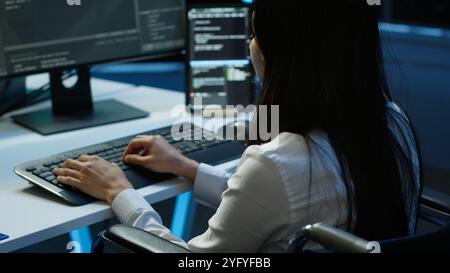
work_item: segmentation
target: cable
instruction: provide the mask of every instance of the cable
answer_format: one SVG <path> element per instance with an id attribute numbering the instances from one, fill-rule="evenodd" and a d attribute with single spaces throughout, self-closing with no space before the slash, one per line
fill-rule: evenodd
<path id="1" fill-rule="evenodd" d="M 24 97 L 1 113 L 0 114 L 1 115 L 17 110 L 21 108 L 35 103 L 38 102 L 40 97 L 50 91 L 51 88 L 50 83 L 46 83 L 46 84 L 26 95 Z M 76 71 L 72 71 L 70 72 L 64 73 L 62 77 L 62 80 L 66 80 L 76 75 Z M 5 93 L 8 85 L 7 85 L 5 89 Z"/>
<path id="2" fill-rule="evenodd" d="M 6 80 L 0 80 L 0 100 L 6 92 L 6 91 L 9 87 L 11 82 L 9 79 L 4 79 Z"/>

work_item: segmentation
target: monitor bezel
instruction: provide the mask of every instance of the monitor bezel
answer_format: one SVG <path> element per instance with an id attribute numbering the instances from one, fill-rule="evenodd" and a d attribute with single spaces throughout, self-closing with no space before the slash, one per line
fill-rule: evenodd
<path id="1" fill-rule="evenodd" d="M 127 57 L 122 57 L 100 60 L 95 61 L 57 67 L 46 69 L 37 69 L 32 71 L 13 73 L 8 73 L 5 75 L 0 75 L 0 80 L 4 80 L 13 78 L 46 73 L 50 73 L 54 71 L 62 70 L 63 71 L 76 69 L 82 67 L 91 67 L 99 65 L 129 63 L 141 61 L 152 60 L 172 56 L 182 55 L 184 52 L 186 47 L 187 41 L 184 41 L 185 46 L 176 47 L 162 51 L 158 51 L 154 53 L 146 53 L 134 55 Z M 181 1 L 184 5 L 183 20 L 181 20 L 185 22 L 184 26 L 184 33 L 188 29 L 186 28 L 187 14 L 187 6 L 185 1 Z"/>
<path id="2" fill-rule="evenodd" d="M 185 40 L 186 47 L 184 65 L 185 63 L 185 105 L 192 111 L 193 107 L 190 94 L 191 94 L 190 89 L 192 81 L 190 75 L 191 75 L 190 60 L 190 53 L 192 49 L 191 45 L 190 24 L 189 18 L 188 14 L 191 9 L 200 8 L 221 8 L 234 7 L 238 8 L 241 7 L 245 7 L 249 8 L 249 13 L 250 27 L 251 25 L 251 18 L 252 4 L 242 2 L 238 2 L 228 3 L 216 2 L 218 3 L 188 3 L 186 7 L 186 11 L 185 20 L 186 20 L 185 27 L 186 31 L 185 32 L 186 35 Z M 249 92 L 252 96 L 251 100 L 252 102 L 254 96 L 255 86 L 254 81 L 250 80 Z M 251 78 L 254 78 L 255 74 L 254 67 L 250 62 L 249 72 L 251 73 Z M 249 33 L 252 31 L 249 29 Z"/>

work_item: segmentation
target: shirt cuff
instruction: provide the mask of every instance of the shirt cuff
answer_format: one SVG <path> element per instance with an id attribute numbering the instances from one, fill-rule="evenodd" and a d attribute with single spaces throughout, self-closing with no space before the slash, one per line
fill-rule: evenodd
<path id="1" fill-rule="evenodd" d="M 112 204 L 112 209 L 115 214 L 121 223 L 130 225 L 133 223 L 129 223 L 131 217 L 139 212 L 147 209 L 151 209 L 151 207 L 148 203 L 136 190 L 132 189 L 128 189 L 121 192 L 114 200 Z"/>
<path id="2" fill-rule="evenodd" d="M 226 184 L 228 180 L 228 174 L 224 171 L 220 169 L 204 164 L 200 164 L 197 173 L 194 185 L 193 193 L 197 202 L 203 205 L 214 208 L 218 208 L 221 202 L 223 192 L 224 192 Z"/>

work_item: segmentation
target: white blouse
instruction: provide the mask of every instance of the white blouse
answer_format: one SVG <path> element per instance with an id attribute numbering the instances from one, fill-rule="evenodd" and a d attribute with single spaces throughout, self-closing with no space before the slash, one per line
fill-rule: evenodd
<path id="1" fill-rule="evenodd" d="M 228 174 L 211 166 L 200 164 L 194 186 L 195 199 L 200 203 L 217 209 L 217 213 L 208 221 L 209 226 L 205 233 L 187 242 L 173 236 L 167 228 L 163 226 L 159 214 L 134 190 L 130 189 L 119 194 L 113 202 L 113 210 L 122 223 L 143 229 L 189 249 L 194 252 L 246 253 L 263 252 L 286 252 L 289 241 L 295 233 L 305 226 L 314 223 L 321 222 L 343 229 L 347 228 L 348 216 L 346 188 L 342 179 L 338 161 L 326 134 L 317 130 L 306 137 L 289 133 L 282 133 L 273 141 L 265 145 L 249 147 L 245 152 L 234 175 Z"/>
<path id="2" fill-rule="evenodd" d="M 113 209 L 122 223 L 141 228 L 197 252 L 286 252 L 291 236 L 310 223 L 321 222 L 345 228 L 347 221 L 346 191 L 337 167 L 338 163 L 324 134 L 317 132 L 310 136 L 309 141 L 298 135 L 283 133 L 274 141 L 266 145 L 249 147 L 244 154 L 238 166 L 236 174 L 231 177 L 226 173 L 207 165 L 200 165 L 194 185 L 194 195 L 199 203 L 212 207 L 218 208 L 216 213 L 209 221 L 209 228 L 205 233 L 187 243 L 171 235 L 169 230 L 161 225 L 161 218 L 145 200 L 134 190 L 127 190 L 119 194 L 113 202 Z M 314 184 L 311 180 L 311 173 L 314 173 Z"/>

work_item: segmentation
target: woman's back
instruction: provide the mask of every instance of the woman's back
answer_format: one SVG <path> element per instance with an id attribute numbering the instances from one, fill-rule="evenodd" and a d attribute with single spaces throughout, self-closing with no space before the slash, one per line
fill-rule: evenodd
<path id="1" fill-rule="evenodd" d="M 334 1 L 318 0 L 302 5 L 297 1 L 255 0 L 253 28 L 256 36 L 251 45 L 255 67 L 262 80 L 261 105 L 276 106 L 279 111 L 279 132 L 288 132 L 303 136 L 311 151 L 311 155 L 320 155 L 320 146 L 315 152 L 314 133 L 318 128 L 325 133 L 338 165 L 346 192 L 348 224 L 355 234 L 370 240 L 377 240 L 403 236 L 411 232 L 410 211 L 418 208 L 416 200 L 408 196 L 417 196 L 420 191 L 420 156 L 418 152 L 412 153 L 403 147 L 409 143 L 418 151 L 412 127 L 405 116 L 386 109 L 386 102 L 392 100 L 385 78 L 379 28 L 377 20 L 377 10 L 364 2 L 355 0 Z M 312 162 L 312 175 L 314 179 L 315 167 L 319 168 L 318 174 L 320 178 L 320 162 L 328 158 L 323 154 L 317 162 Z M 262 144 L 265 140 L 257 140 L 254 144 Z M 258 114 L 259 121 L 265 119 Z"/>
<path id="2" fill-rule="evenodd" d="M 255 158 L 260 162 L 259 171 L 248 168 L 238 168 L 237 177 L 247 177 L 250 181 L 239 179 L 230 179 L 229 186 L 232 191 L 242 190 L 244 195 L 257 203 L 264 203 L 257 209 L 268 209 L 267 205 L 277 210 L 278 215 L 271 219 L 265 219 L 272 230 L 265 231 L 271 236 L 261 241 L 261 245 L 253 245 L 254 251 L 269 252 L 283 252 L 287 250 L 288 243 L 292 236 L 304 226 L 319 222 L 325 223 L 345 230 L 353 228 L 357 215 L 355 210 L 351 218 L 348 214 L 348 203 L 346 186 L 343 180 L 343 175 L 338 159 L 326 133 L 320 130 L 316 130 L 305 136 L 289 133 L 283 133 L 271 142 L 260 146 L 250 146 L 239 164 L 244 166 L 249 158 Z M 387 103 L 387 114 L 390 118 L 390 127 L 399 142 L 404 144 L 405 152 L 411 155 L 412 163 L 415 167 L 417 187 L 420 183 L 418 157 L 413 136 L 406 117 L 394 103 Z M 409 233 L 414 234 L 417 212 L 413 204 L 407 212 L 409 221 Z M 414 196 L 404 196 L 405 203 L 412 202 L 417 203 L 419 195 Z M 259 212 L 255 211 L 247 217 L 257 217 Z M 245 223 L 236 221 L 234 225 L 240 225 Z M 266 180 L 270 176 L 274 180 Z M 352 219 L 352 223 L 348 223 L 348 219 Z M 244 183 L 249 185 L 236 184 Z"/>
<path id="3" fill-rule="evenodd" d="M 286 222 L 275 230 L 258 251 L 267 252 L 285 252 L 293 235 L 306 225 L 319 222 L 326 223 L 346 230 L 348 215 L 346 189 L 342 180 L 337 159 L 325 133 L 319 131 L 315 131 L 306 137 L 289 133 L 283 133 L 273 141 L 265 145 L 251 147 L 243 158 L 244 162 L 247 156 L 258 153 L 274 166 L 273 170 L 279 174 L 279 179 L 275 181 L 266 181 L 267 185 L 264 190 L 273 193 L 268 202 L 272 204 L 286 202 L 284 209 L 279 211 L 279 218 L 285 218 Z M 263 186 L 260 179 L 258 187 Z M 275 219 L 267 219 L 267 221 L 278 221 Z M 280 186 L 282 191 L 276 190 Z M 278 191 L 281 195 L 275 196 Z M 267 162 L 264 167 L 268 167 Z"/>

